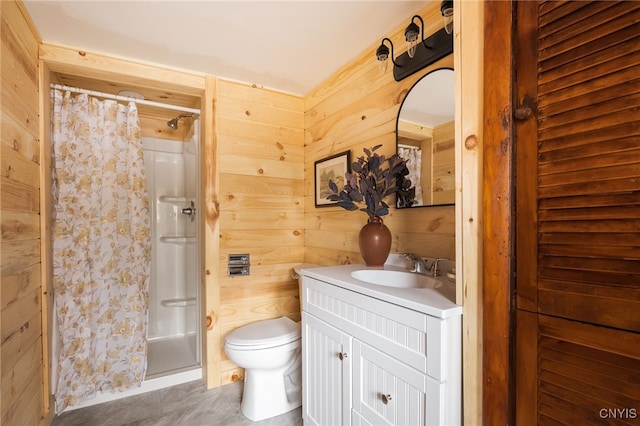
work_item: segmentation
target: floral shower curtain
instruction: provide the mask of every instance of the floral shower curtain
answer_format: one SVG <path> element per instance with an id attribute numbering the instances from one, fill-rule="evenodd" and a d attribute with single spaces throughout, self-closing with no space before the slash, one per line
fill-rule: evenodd
<path id="1" fill-rule="evenodd" d="M 410 180 L 415 188 L 415 201 L 414 206 L 419 206 L 423 205 L 423 195 L 421 185 L 421 177 L 422 151 L 419 147 L 405 146 L 398 146 L 398 155 L 407 161 L 406 166 L 410 173 L 405 177 Z"/>
<path id="2" fill-rule="evenodd" d="M 138 116 L 135 103 L 124 105 L 108 100 L 102 101 L 84 94 L 73 96 L 68 92 L 52 90 L 53 207 L 54 211 L 53 242 L 54 293 L 59 342 L 59 348 L 55 396 L 57 412 L 93 396 L 99 391 L 122 390 L 139 385 L 144 378 L 146 367 L 147 299 L 150 271 L 150 220 Z"/>

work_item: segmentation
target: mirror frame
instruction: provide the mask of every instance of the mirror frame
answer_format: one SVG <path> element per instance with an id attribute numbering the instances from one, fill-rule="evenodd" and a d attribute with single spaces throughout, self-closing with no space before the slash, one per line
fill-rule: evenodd
<path id="1" fill-rule="evenodd" d="M 449 67 L 445 66 L 431 70 L 418 79 L 409 89 L 403 99 L 398 110 L 396 121 L 396 153 L 398 152 L 398 148 L 400 136 L 399 128 L 400 122 L 400 118 L 405 102 L 415 87 L 427 77 L 437 71 L 446 70 L 454 71 L 453 67 Z M 399 207 L 400 201 L 400 190 L 396 194 L 396 198 L 395 205 L 396 209 L 407 209 L 427 207 L 455 206 L 455 199 L 452 203 L 432 204 L 413 206 L 405 206 Z M 399 178 L 398 182 L 398 186 L 402 186 L 402 182 Z M 454 177 L 456 172 L 454 168 Z"/>

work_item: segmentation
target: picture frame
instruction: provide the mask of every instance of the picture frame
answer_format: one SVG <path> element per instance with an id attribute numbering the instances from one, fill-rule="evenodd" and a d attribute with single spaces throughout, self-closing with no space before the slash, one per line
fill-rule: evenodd
<path id="1" fill-rule="evenodd" d="M 325 191 L 329 190 L 329 180 L 333 180 L 340 189 L 345 185 L 345 173 L 350 170 L 351 158 L 350 151 L 345 151 L 314 162 L 315 207 L 328 207 L 337 205 L 337 202 L 326 199 L 326 195 Z"/>

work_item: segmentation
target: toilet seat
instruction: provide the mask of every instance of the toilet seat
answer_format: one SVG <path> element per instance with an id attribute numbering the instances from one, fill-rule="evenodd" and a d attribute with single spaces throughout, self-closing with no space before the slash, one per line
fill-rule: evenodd
<path id="1" fill-rule="evenodd" d="M 225 338 L 225 343 L 233 347 L 238 350 L 248 350 L 261 349 L 279 346 L 295 341 L 301 338 L 301 328 L 300 323 L 295 322 L 287 317 L 280 318 L 261 321 L 242 326 L 228 334 Z"/>

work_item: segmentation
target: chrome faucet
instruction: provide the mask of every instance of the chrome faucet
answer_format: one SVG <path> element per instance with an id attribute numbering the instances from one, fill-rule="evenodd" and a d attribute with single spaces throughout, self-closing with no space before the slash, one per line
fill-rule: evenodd
<path id="1" fill-rule="evenodd" d="M 439 262 L 445 260 L 449 260 L 445 258 L 436 258 L 433 262 L 432 267 L 431 265 L 430 271 L 431 275 L 435 277 L 435 276 L 439 276 L 441 275 L 439 267 Z"/>
<path id="2" fill-rule="evenodd" d="M 429 270 L 425 261 L 420 257 L 412 253 L 405 253 L 403 256 L 404 259 L 409 261 L 412 263 L 408 271 L 426 275 L 427 275 Z"/>
<path id="3" fill-rule="evenodd" d="M 441 272 L 439 268 L 439 261 L 449 260 L 446 258 L 436 258 L 433 262 L 430 267 L 427 266 L 427 262 L 422 258 L 412 253 L 406 253 L 402 255 L 404 259 L 411 262 L 411 265 L 409 269 L 410 272 L 413 272 L 426 275 L 431 275 L 435 277 L 440 276 Z"/>

